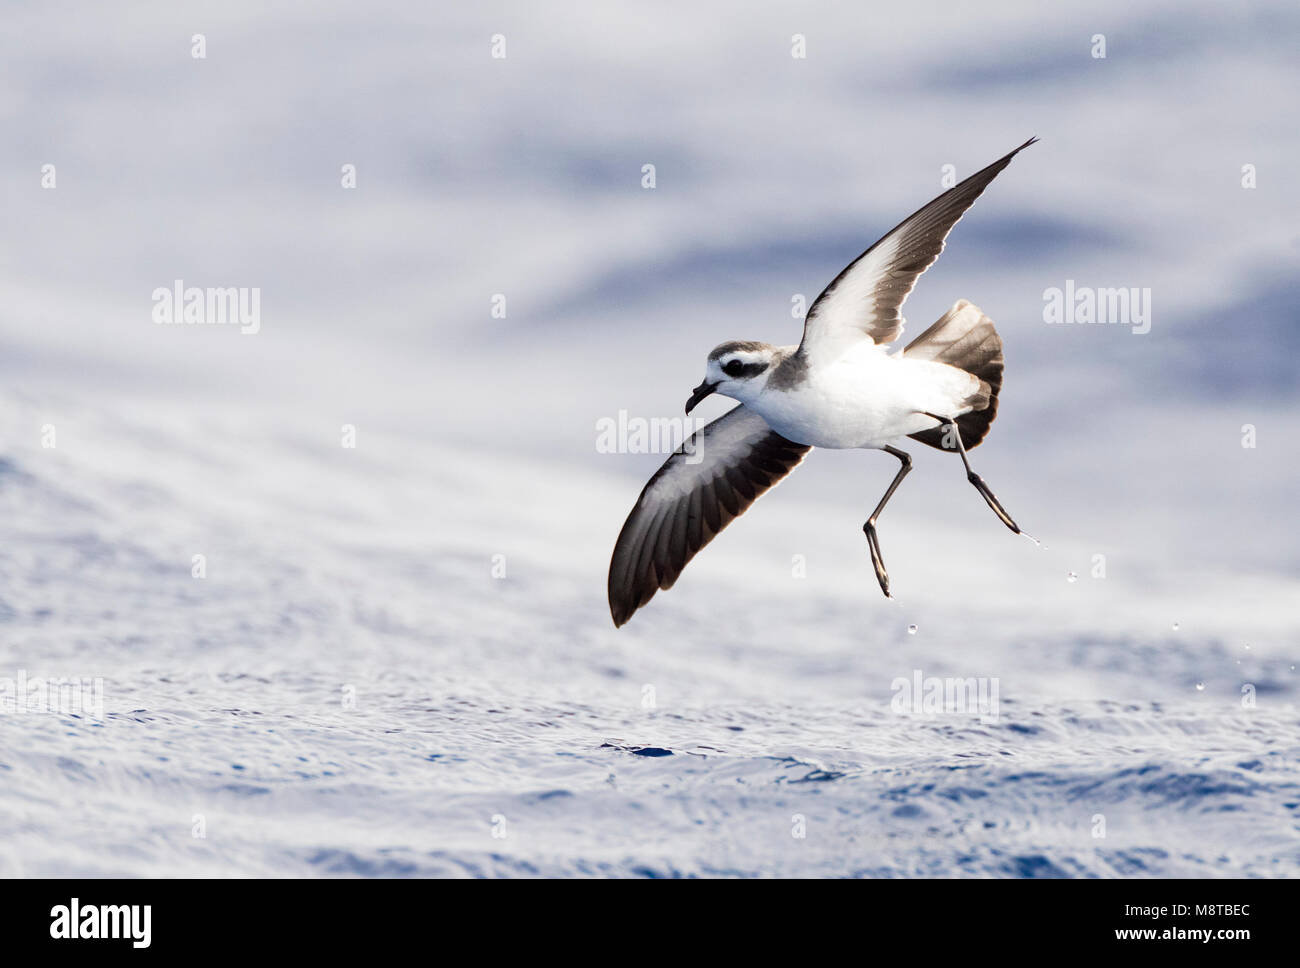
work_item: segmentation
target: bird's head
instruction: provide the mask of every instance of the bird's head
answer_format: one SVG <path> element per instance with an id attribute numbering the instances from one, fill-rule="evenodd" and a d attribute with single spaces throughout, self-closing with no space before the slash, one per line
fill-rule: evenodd
<path id="1" fill-rule="evenodd" d="M 706 365 L 706 373 L 703 382 L 694 389 L 686 405 L 686 413 L 690 414 L 696 405 L 715 392 L 743 402 L 750 402 L 763 390 L 774 367 L 780 360 L 780 349 L 766 343 L 746 341 L 731 341 L 718 346 L 710 352 Z"/>

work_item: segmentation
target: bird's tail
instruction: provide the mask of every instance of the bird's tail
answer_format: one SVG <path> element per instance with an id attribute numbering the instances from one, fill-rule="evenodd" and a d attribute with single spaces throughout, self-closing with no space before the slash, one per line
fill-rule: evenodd
<path id="1" fill-rule="evenodd" d="M 998 394 L 1002 386 L 1004 363 L 1002 343 L 992 321 L 970 302 L 962 299 L 905 348 L 904 357 L 945 363 L 970 373 L 980 379 L 979 389 L 966 403 L 972 410 L 956 418 L 963 446 L 968 450 L 978 445 L 986 436 L 997 413 Z M 914 439 L 939 449 L 952 450 L 943 446 L 944 428 L 934 428 L 909 435 Z"/>

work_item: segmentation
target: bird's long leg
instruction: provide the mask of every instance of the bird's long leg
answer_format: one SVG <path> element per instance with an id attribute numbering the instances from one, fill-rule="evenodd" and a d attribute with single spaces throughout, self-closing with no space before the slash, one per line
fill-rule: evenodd
<path id="1" fill-rule="evenodd" d="M 900 459 L 901 466 L 895 477 L 872 514 L 863 526 L 863 530 L 867 538 L 876 575 L 882 591 L 887 598 L 892 598 L 889 589 L 889 579 L 880 550 L 875 522 L 893 493 L 912 468 L 912 458 L 906 453 L 891 446 L 886 446 L 882 449 Z"/>
<path id="2" fill-rule="evenodd" d="M 976 488 L 988 505 L 1005 525 L 1016 534 L 1021 534 L 1038 545 L 1038 540 L 1022 530 L 1010 516 L 985 482 L 971 467 L 961 436 L 960 429 L 952 418 L 926 412 L 926 415 L 938 420 L 944 425 L 950 427 L 956 442 L 956 447 L 966 469 L 968 481 Z"/>

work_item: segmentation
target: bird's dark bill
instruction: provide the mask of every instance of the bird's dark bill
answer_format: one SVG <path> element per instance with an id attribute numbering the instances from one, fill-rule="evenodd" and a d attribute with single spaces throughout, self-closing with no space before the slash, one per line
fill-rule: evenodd
<path id="1" fill-rule="evenodd" d="M 715 392 L 717 388 L 717 384 L 710 384 L 706 381 L 693 389 L 692 393 L 686 404 L 685 412 L 689 415 L 698 403 Z"/>

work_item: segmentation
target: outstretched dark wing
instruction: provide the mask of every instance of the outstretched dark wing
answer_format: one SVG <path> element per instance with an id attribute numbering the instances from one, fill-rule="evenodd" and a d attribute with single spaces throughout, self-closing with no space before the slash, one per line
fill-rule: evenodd
<path id="1" fill-rule="evenodd" d="M 695 433 L 672 455 L 646 485 L 624 525 L 613 552 L 608 579 L 608 597 L 614 625 L 621 626 L 660 589 L 670 589 L 693 556 L 765 492 L 787 475 L 811 448 L 792 442 L 773 431 L 761 417 L 741 404 Z"/>
<path id="2" fill-rule="evenodd" d="M 1008 165 L 1015 155 L 1038 139 L 1032 139 L 947 191 L 904 220 L 849 265 L 824 290 L 807 313 L 800 351 L 804 356 L 839 355 L 847 346 L 868 337 L 880 346 L 900 337 L 904 322 L 900 309 L 921 274 L 938 259 L 950 230 L 996 176 Z"/>

